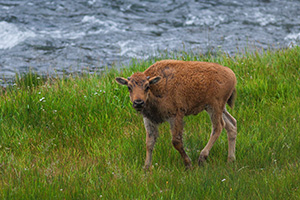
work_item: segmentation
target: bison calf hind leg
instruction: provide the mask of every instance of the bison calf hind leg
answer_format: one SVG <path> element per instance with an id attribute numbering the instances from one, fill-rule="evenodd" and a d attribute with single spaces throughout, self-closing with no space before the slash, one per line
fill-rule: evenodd
<path id="1" fill-rule="evenodd" d="M 228 161 L 231 162 L 235 161 L 235 148 L 236 144 L 237 128 L 237 123 L 235 118 L 231 116 L 227 110 L 225 109 L 223 112 L 223 118 L 225 122 L 225 128 L 227 132 L 228 138 Z"/>
<path id="2" fill-rule="evenodd" d="M 210 116 L 212 124 L 212 130 L 210 138 L 207 144 L 201 152 L 199 158 L 198 162 L 199 166 L 202 166 L 206 161 L 208 157 L 210 151 L 216 141 L 220 135 L 222 130 L 225 125 L 225 123 L 222 117 L 222 112 L 217 111 L 219 110 L 213 111 L 213 109 L 207 109 L 207 111 Z"/>

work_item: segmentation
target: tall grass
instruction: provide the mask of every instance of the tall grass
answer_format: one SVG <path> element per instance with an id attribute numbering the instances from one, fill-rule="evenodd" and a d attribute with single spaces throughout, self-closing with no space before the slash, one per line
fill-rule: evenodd
<path id="1" fill-rule="evenodd" d="M 160 129 L 160 136 L 154 150 L 153 166 L 147 174 L 142 169 L 145 156 L 145 133 L 141 117 L 132 109 L 126 89 L 115 83 L 114 78 L 118 76 L 128 77 L 134 72 L 144 70 L 158 59 L 154 58 L 147 61 L 134 61 L 120 70 L 110 69 L 106 73 L 58 78 L 43 77 L 33 73 L 18 77 L 15 84 L 0 93 L 0 199 L 7 199 L 300 199 L 300 193 L 300 70 L 300 47 L 287 49 L 239 54 L 232 56 L 221 53 L 217 55 L 188 54 L 183 52 L 179 55 L 167 55 L 162 57 L 186 60 L 198 60 L 216 62 L 229 67 L 236 73 L 238 81 L 237 89 L 238 95 L 235 108 L 229 112 L 238 120 L 237 161 L 233 164 L 227 164 L 227 136 L 223 133 L 214 146 L 207 163 L 204 167 L 197 167 L 197 160 L 201 150 L 208 141 L 211 127 L 210 121 L 206 113 L 184 118 L 186 123 L 184 137 L 185 148 L 193 161 L 194 170 L 184 171 L 184 165 L 178 152 L 172 147 L 168 124 L 161 124 Z"/>

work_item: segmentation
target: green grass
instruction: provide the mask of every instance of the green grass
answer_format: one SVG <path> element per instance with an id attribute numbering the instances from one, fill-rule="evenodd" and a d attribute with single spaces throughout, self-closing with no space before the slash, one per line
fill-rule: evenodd
<path id="1" fill-rule="evenodd" d="M 158 59 L 137 62 L 133 60 L 131 64 L 120 71 L 111 68 L 104 74 L 74 76 L 59 78 L 42 77 L 33 73 L 17 77 L 16 84 L 0 92 L 0 199 L 7 199 L 300 199 L 300 59 L 300 46 L 287 49 L 239 54 L 232 56 L 221 53 L 214 55 L 187 54 L 183 52 L 179 55 L 165 55 L 161 57 L 189 60 L 198 60 L 216 62 L 229 67 L 235 72 L 238 80 L 237 89 L 238 93 L 235 109 L 229 110 L 238 122 L 238 134 L 236 151 L 237 161 L 233 164 L 227 164 L 227 137 L 224 131 L 212 149 L 207 164 L 203 167 L 197 167 L 198 155 L 209 139 L 211 126 L 208 115 L 204 112 L 196 116 L 185 117 L 185 125 L 184 141 L 187 152 L 193 161 L 194 170 L 186 171 L 179 153 L 172 147 L 168 124 L 161 124 L 160 129 L 160 136 L 154 150 L 153 166 L 147 174 L 142 169 L 145 157 L 145 132 L 141 117 L 131 107 L 126 87 L 119 86 L 113 79 L 117 76 L 130 76 L 133 72 L 142 71 Z"/>

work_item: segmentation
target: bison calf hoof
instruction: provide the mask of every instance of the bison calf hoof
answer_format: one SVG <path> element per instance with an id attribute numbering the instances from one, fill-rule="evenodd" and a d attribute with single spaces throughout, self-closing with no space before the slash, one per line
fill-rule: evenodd
<path id="1" fill-rule="evenodd" d="M 150 167 L 150 165 L 144 165 L 143 169 L 145 170 L 143 171 L 148 171 Z"/>
<path id="2" fill-rule="evenodd" d="M 204 166 L 204 164 L 205 164 L 208 157 L 209 156 L 204 155 L 200 155 L 198 162 L 199 167 L 200 166 Z"/>
<path id="3" fill-rule="evenodd" d="M 192 163 L 191 159 L 187 156 L 184 158 L 184 162 L 186 169 L 187 170 L 193 169 L 192 168 Z"/>
<path id="4" fill-rule="evenodd" d="M 187 165 L 189 166 L 185 166 L 185 171 L 189 171 L 192 170 L 192 165 Z"/>
<path id="5" fill-rule="evenodd" d="M 230 158 L 229 156 L 227 161 L 230 163 L 236 162 L 234 161 L 236 160 L 235 156 L 231 156 Z"/>

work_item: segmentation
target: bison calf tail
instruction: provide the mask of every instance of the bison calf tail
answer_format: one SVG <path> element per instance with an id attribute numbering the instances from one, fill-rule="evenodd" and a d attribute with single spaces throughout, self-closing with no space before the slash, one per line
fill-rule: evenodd
<path id="1" fill-rule="evenodd" d="M 235 87 L 232 93 L 227 102 L 228 105 L 232 108 L 233 108 L 236 97 L 236 89 Z"/>

